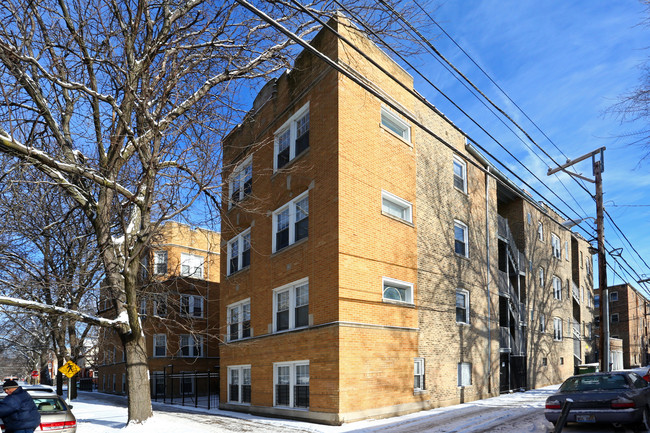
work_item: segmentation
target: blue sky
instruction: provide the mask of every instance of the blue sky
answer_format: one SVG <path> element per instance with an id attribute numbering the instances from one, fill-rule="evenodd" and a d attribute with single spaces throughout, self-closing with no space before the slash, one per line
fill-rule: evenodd
<path id="1" fill-rule="evenodd" d="M 645 17 L 644 6 L 637 0 L 582 1 L 482 0 L 450 0 L 439 2 L 432 15 L 445 30 L 498 84 L 553 142 L 555 146 L 487 79 L 447 37 L 434 27 L 428 33 L 435 46 L 496 103 L 520 124 L 548 154 L 561 164 L 605 145 L 605 170 L 603 174 L 606 209 L 646 262 L 650 263 L 650 160 L 639 166 L 642 149 L 629 146 L 619 138 L 639 126 L 624 124 L 605 112 L 621 95 L 638 86 L 641 73 L 640 66 L 650 55 L 650 28 L 640 24 Z M 517 135 L 507 129 L 447 71 L 429 57 L 418 60 L 418 66 L 438 86 L 512 152 L 574 210 L 569 210 L 530 174 L 521 175 L 549 200 L 573 217 L 595 216 L 595 204 L 583 190 L 564 173 L 554 178 L 546 175 L 550 161 L 538 148 L 527 149 Z M 416 77 L 416 89 L 422 93 L 456 124 L 516 172 L 524 173 L 522 166 L 502 150 L 477 127 L 426 83 Z M 609 222 L 604 235 L 612 248 L 623 247 L 623 258 L 641 274 L 650 275 L 650 270 Z M 579 173 L 592 177 L 591 162 L 585 161 L 576 166 Z M 608 278 L 610 284 L 623 282 L 609 269 Z M 583 226 L 589 230 L 593 225 L 589 219 Z M 611 261 L 617 272 L 624 275 L 619 266 Z M 593 193 L 594 187 L 590 184 L 586 186 Z"/>

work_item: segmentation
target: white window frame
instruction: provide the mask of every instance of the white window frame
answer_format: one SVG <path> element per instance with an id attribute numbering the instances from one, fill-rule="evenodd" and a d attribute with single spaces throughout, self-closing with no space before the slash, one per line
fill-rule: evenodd
<path id="1" fill-rule="evenodd" d="M 397 196 L 383 189 L 381 193 L 382 197 L 382 214 L 387 216 L 401 220 L 413 224 L 413 218 L 412 203 Z M 403 216 L 396 215 L 390 211 L 390 208 L 385 205 L 386 202 L 402 209 Z"/>
<path id="2" fill-rule="evenodd" d="M 158 250 L 153 253 L 153 275 L 165 275 L 168 270 L 168 255 L 167 251 L 163 250 Z"/>
<path id="3" fill-rule="evenodd" d="M 203 335 L 181 334 L 179 336 L 179 357 L 186 358 L 200 358 L 204 357 L 204 339 Z M 188 348 L 188 354 L 183 354 L 183 350 L 184 346 Z M 198 346 L 198 354 L 195 353 Z M 190 344 L 193 342 L 195 344 Z"/>
<path id="4" fill-rule="evenodd" d="M 296 215 L 297 217 L 297 204 L 304 199 L 309 197 L 309 189 L 273 212 L 272 219 L 272 249 L 273 253 L 280 251 L 290 246 L 296 242 L 296 231 L 295 227 L 297 222 Z M 278 220 L 278 216 L 288 209 L 288 244 L 279 250 L 277 247 L 277 240 L 276 236 L 278 232 L 277 228 Z M 306 218 L 309 220 L 309 199 L 307 202 L 307 214 Z M 305 236 L 299 240 L 308 239 L 309 235 Z M 308 222 L 308 228 L 309 226 L 309 221 Z"/>
<path id="5" fill-rule="evenodd" d="M 391 111 L 386 107 L 382 105 L 380 112 L 380 124 L 383 129 L 410 145 L 411 143 L 411 129 L 410 125 L 396 114 Z"/>
<path id="6" fill-rule="evenodd" d="M 143 316 L 147 314 L 147 298 L 143 296 L 144 297 L 141 297 L 139 305 L 139 315 Z"/>
<path id="7" fill-rule="evenodd" d="M 296 309 L 306 306 L 305 304 L 297 305 L 297 288 L 307 288 L 307 296 L 309 296 L 309 278 L 304 278 L 299 280 L 277 288 L 273 290 L 273 327 L 274 333 L 291 331 L 295 329 L 303 329 L 309 327 L 309 299 L 307 299 L 307 324 L 298 326 L 296 326 Z M 278 309 L 277 294 L 288 292 L 289 303 L 288 308 L 288 328 L 286 329 L 278 330 L 278 325 L 277 321 Z"/>
<path id="8" fill-rule="evenodd" d="M 558 317 L 554 317 L 553 320 L 553 337 L 554 341 L 562 341 L 563 339 L 563 326 L 562 319 Z"/>
<path id="9" fill-rule="evenodd" d="M 299 109 L 279 128 L 274 133 L 274 137 L 273 170 L 275 172 L 282 168 L 284 168 L 300 154 L 296 154 L 296 144 L 298 121 L 302 119 L 305 115 L 309 115 L 309 102 L 307 102 Z M 289 158 L 287 163 L 282 167 L 278 167 L 277 158 L 279 153 L 280 137 L 287 131 L 289 131 Z"/>
<path id="10" fill-rule="evenodd" d="M 553 296 L 555 300 L 562 300 L 562 282 L 560 278 L 554 275 L 553 274 L 552 280 Z"/>
<path id="11" fill-rule="evenodd" d="M 228 384 L 227 391 L 227 403 L 232 404 L 250 405 L 252 403 L 243 401 L 243 386 L 251 386 L 251 365 L 245 365 L 227 366 L 227 373 L 228 375 L 227 380 Z M 238 386 L 238 396 L 237 400 L 233 400 L 231 394 L 231 384 L 232 377 L 231 372 L 236 370 L 238 378 L 238 384 L 234 384 Z M 245 371 L 247 371 L 249 375 L 245 375 Z"/>
<path id="12" fill-rule="evenodd" d="M 202 279 L 204 278 L 204 266 L 205 258 L 204 256 L 188 253 L 181 253 L 181 276 Z"/>
<path id="13" fill-rule="evenodd" d="M 551 233 L 551 242 L 552 256 L 557 259 L 561 259 L 561 243 L 560 239 L 555 233 Z"/>
<path id="14" fill-rule="evenodd" d="M 414 301 L 413 290 L 414 285 L 412 283 L 399 280 L 388 277 L 382 277 L 382 299 L 384 302 L 395 303 L 399 303 L 412 305 Z M 405 299 L 398 300 L 391 297 L 386 297 L 386 288 L 393 288 L 397 289 L 400 294 L 400 299 L 402 293 L 399 289 L 404 290 Z"/>
<path id="15" fill-rule="evenodd" d="M 610 295 L 610 302 L 614 302 L 618 301 L 618 292 L 616 291 L 612 291 L 614 292 L 610 292 L 609 297 Z"/>
<path id="16" fill-rule="evenodd" d="M 180 301 L 179 312 L 182 317 L 203 318 L 205 314 L 205 300 L 203 296 L 198 295 L 180 294 Z M 197 303 L 196 302 L 198 299 L 200 306 L 200 315 L 195 311 Z M 185 299 L 187 299 L 187 306 L 188 308 L 186 312 L 183 311 L 183 307 L 185 303 Z"/>
<path id="17" fill-rule="evenodd" d="M 619 323 L 619 313 L 612 313 L 611 316 L 610 323 Z"/>
<path id="18" fill-rule="evenodd" d="M 469 291 L 462 289 L 456 289 L 455 293 L 456 305 L 456 323 L 459 324 L 466 325 L 470 324 L 470 298 Z M 458 315 L 457 310 L 459 308 L 464 308 L 465 314 L 465 321 L 458 321 Z M 464 307 L 459 307 L 458 302 L 458 295 L 460 294 L 464 295 Z"/>
<path id="19" fill-rule="evenodd" d="M 298 407 L 295 406 L 295 394 L 294 389 L 297 384 L 296 375 L 296 369 L 300 366 L 306 366 L 309 368 L 309 360 L 300 360 L 302 361 L 284 362 L 278 362 L 273 364 L 273 406 L 276 407 L 308 410 L 308 408 Z M 278 385 L 278 369 L 281 367 L 289 367 L 289 406 L 277 405 L 276 385 Z M 311 375 L 311 370 L 309 373 L 309 380 Z"/>
<path id="20" fill-rule="evenodd" d="M 540 286 L 540 288 L 544 288 L 545 282 L 544 269 L 543 267 L 539 267 L 538 273 L 538 277 Z"/>
<path id="21" fill-rule="evenodd" d="M 252 190 L 252 184 L 250 188 L 249 194 L 246 194 L 246 190 L 245 186 L 248 180 L 252 183 L 252 156 L 251 155 L 235 167 L 229 178 L 228 199 L 228 209 L 231 209 L 236 203 L 241 201 L 249 195 Z M 237 196 L 235 200 L 233 200 L 233 193 L 237 191 Z"/>
<path id="22" fill-rule="evenodd" d="M 467 172 L 467 163 L 462 159 L 454 154 L 453 161 L 453 184 L 456 189 L 466 194 L 467 194 L 468 179 Z M 462 187 L 458 188 L 456 185 L 456 178 L 461 179 L 462 183 Z M 456 173 L 456 167 L 459 167 L 461 172 L 460 177 Z"/>
<path id="23" fill-rule="evenodd" d="M 251 337 L 252 335 L 250 325 L 251 319 L 250 297 L 227 306 L 227 341 L 237 341 L 242 339 Z M 237 323 L 237 334 L 236 338 L 233 338 L 231 326 Z M 249 329 L 248 327 L 249 335 L 244 337 L 244 326 L 245 322 L 248 322 Z M 237 318 L 236 322 L 233 322 L 234 318 Z M 248 319 L 246 321 L 246 315 L 248 315 Z"/>
<path id="24" fill-rule="evenodd" d="M 153 334 L 153 358 L 162 358 L 167 356 L 167 334 Z M 163 351 L 163 354 L 158 354 L 158 351 L 161 347 Z"/>
<path id="25" fill-rule="evenodd" d="M 414 392 L 422 391 L 426 389 L 425 374 L 425 359 L 418 357 L 414 359 Z"/>
<path id="26" fill-rule="evenodd" d="M 539 241 L 544 242 L 544 229 L 542 221 L 538 222 L 538 230 L 537 228 L 538 235 L 538 239 Z"/>
<path id="27" fill-rule="evenodd" d="M 251 239 L 251 228 L 248 228 L 230 240 L 227 245 L 227 274 L 229 275 L 249 267 L 250 265 Z M 232 267 L 232 247 L 235 243 L 237 246 L 237 269 L 233 270 Z M 243 261 L 244 251 L 249 251 L 249 263 L 244 266 Z M 245 250 L 246 244 L 248 244 L 248 250 Z"/>
<path id="28" fill-rule="evenodd" d="M 530 226 L 532 223 L 532 215 L 529 211 L 527 214 L 527 222 Z"/>
<path id="29" fill-rule="evenodd" d="M 462 388 L 472 386 L 472 364 L 467 362 L 459 362 L 457 365 L 457 386 Z"/>
<path id="30" fill-rule="evenodd" d="M 158 317 L 166 317 L 168 313 L 167 297 L 163 294 L 154 295 L 152 309 L 153 307 L 152 315 Z"/>
<path id="31" fill-rule="evenodd" d="M 543 314 L 539 314 L 540 326 L 540 333 L 545 333 L 546 331 L 546 316 Z"/>
<path id="32" fill-rule="evenodd" d="M 454 220 L 454 252 L 457 256 L 469 258 L 468 232 L 468 226 L 464 223 L 458 220 Z M 464 245 L 465 249 L 464 254 L 456 252 L 456 241 L 460 241 L 456 237 L 456 229 L 459 228 L 463 230 L 463 239 L 462 241 Z"/>

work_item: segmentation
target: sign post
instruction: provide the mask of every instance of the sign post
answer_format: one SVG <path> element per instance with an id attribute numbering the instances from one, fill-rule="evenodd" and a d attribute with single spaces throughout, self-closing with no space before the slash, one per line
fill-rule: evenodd
<path id="1" fill-rule="evenodd" d="M 75 375 L 80 371 L 80 367 L 73 362 L 74 361 L 69 360 L 66 364 L 59 368 L 59 371 L 63 374 L 68 377 L 68 390 L 67 403 L 70 404 L 71 400 L 71 378 Z"/>

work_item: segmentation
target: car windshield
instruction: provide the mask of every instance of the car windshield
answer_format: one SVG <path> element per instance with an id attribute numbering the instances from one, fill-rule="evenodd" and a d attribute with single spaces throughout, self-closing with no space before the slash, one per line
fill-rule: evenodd
<path id="1" fill-rule="evenodd" d="M 630 387 L 623 376 L 618 374 L 613 375 L 583 376 L 578 376 L 570 378 L 561 386 L 560 391 L 563 392 L 583 391 L 596 390 L 607 390 L 626 389 Z"/>
<path id="2" fill-rule="evenodd" d="M 33 399 L 39 411 L 40 412 L 65 411 L 66 409 L 60 399 L 53 397 L 34 397 Z"/>

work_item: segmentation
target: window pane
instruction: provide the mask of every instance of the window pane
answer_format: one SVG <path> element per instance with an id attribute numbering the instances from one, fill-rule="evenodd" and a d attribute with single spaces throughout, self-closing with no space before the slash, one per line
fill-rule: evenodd
<path id="1" fill-rule="evenodd" d="M 383 297 L 386 299 L 395 300 L 405 302 L 407 302 L 407 290 L 404 288 L 391 286 L 385 284 L 384 289 Z"/>
<path id="2" fill-rule="evenodd" d="M 382 209 L 384 213 L 388 214 L 393 216 L 404 220 L 408 220 L 407 209 L 403 206 L 390 200 L 384 198 L 382 202 Z"/>

